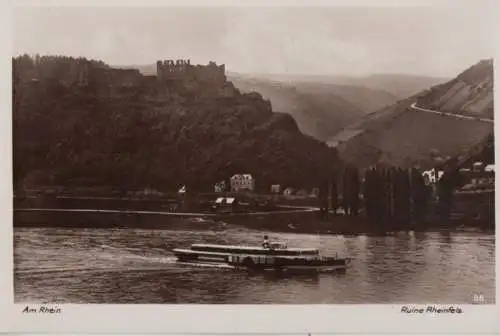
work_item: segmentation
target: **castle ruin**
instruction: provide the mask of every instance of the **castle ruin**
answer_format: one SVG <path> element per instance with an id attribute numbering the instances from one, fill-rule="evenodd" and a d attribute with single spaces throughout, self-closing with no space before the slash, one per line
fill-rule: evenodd
<path id="1" fill-rule="evenodd" d="M 203 96 L 217 96 L 232 97 L 235 93 L 234 85 L 226 80 L 225 65 L 218 65 L 214 62 L 210 62 L 206 65 L 192 65 L 189 59 L 157 61 L 156 76 L 144 76 L 138 69 L 124 68 L 113 68 L 100 61 L 62 56 L 36 56 L 23 55 L 13 59 L 13 78 L 16 83 L 37 83 L 41 81 L 56 81 L 66 87 L 74 87 L 91 88 L 96 94 L 112 96 L 124 95 L 134 88 L 141 88 L 154 95 L 167 96 L 175 92 L 199 98 Z"/>
<path id="2" fill-rule="evenodd" d="M 175 80 L 176 81 L 181 81 L 185 83 L 193 82 L 214 84 L 220 86 L 226 82 L 225 69 L 225 64 L 218 66 L 215 62 L 211 62 L 207 65 L 192 65 L 189 60 L 178 59 L 174 63 L 174 60 L 157 60 L 157 77 L 158 81 L 163 83 L 169 81 Z"/>

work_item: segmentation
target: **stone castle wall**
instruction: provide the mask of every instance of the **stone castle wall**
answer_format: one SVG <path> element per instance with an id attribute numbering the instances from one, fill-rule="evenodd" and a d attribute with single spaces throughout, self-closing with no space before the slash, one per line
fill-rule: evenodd
<path id="1" fill-rule="evenodd" d="M 225 65 L 223 64 L 219 66 L 215 62 L 211 62 L 207 65 L 192 65 L 189 60 L 166 60 L 162 61 L 160 59 L 157 63 L 157 77 L 158 81 L 163 82 L 174 80 L 177 80 L 185 82 L 209 83 L 216 84 L 220 86 L 226 82 L 225 69 Z"/>
<path id="2" fill-rule="evenodd" d="M 206 65 L 192 65 L 189 60 L 169 60 L 157 62 L 157 76 L 145 76 L 137 69 L 125 69 L 113 68 L 103 63 L 83 58 L 76 58 L 61 56 L 38 56 L 32 57 L 25 55 L 13 59 L 13 71 L 14 81 L 18 82 L 55 81 L 67 87 L 89 87 L 98 94 L 103 95 L 110 94 L 115 95 L 129 88 L 143 88 L 153 94 L 164 94 L 168 91 L 186 90 L 196 96 L 210 95 L 230 97 L 236 94 L 234 86 L 228 82 L 225 73 L 225 65 L 218 65 L 214 62 L 210 62 Z"/>
<path id="3" fill-rule="evenodd" d="M 129 86 L 136 86 L 141 85 L 143 76 L 138 69 L 119 69 L 110 67 L 101 62 L 90 61 L 83 58 L 75 58 L 59 56 L 41 56 L 36 55 L 33 59 L 27 58 L 23 58 L 15 59 L 14 69 L 17 69 L 16 73 L 17 79 L 21 81 L 46 80 L 55 80 L 68 87 L 73 85 L 82 86 L 94 85 L 110 87 Z"/>
<path id="4" fill-rule="evenodd" d="M 36 55 L 33 59 L 26 56 L 15 59 L 13 65 L 16 70 L 17 81 L 18 80 L 22 82 L 50 79 L 57 80 L 64 85 L 68 85 L 77 84 L 84 85 L 88 84 L 89 67 L 87 61 L 83 59 L 77 59 L 68 57 L 52 56 L 41 56 Z"/>

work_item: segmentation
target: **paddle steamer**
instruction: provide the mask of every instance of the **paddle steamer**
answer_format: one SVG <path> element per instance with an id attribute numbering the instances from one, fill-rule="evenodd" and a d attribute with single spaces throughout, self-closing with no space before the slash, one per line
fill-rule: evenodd
<path id="1" fill-rule="evenodd" d="M 286 243 L 282 242 L 265 242 L 262 247 L 256 246 L 238 246 L 203 244 L 194 244 L 188 249 L 174 249 L 173 251 L 179 262 L 192 263 L 203 265 L 224 265 L 236 269 L 242 269 L 252 271 L 318 272 L 325 272 L 345 269 L 350 262 L 350 258 L 334 257 L 327 257 L 321 256 L 319 250 L 315 248 L 288 248 Z"/>

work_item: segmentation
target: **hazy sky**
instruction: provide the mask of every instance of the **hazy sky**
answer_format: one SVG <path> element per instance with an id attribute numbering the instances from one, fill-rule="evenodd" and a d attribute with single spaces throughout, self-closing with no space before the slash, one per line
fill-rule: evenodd
<path id="1" fill-rule="evenodd" d="M 192 63 L 207 63 L 212 60 L 225 64 L 229 71 L 252 73 L 362 75 L 377 73 L 405 73 L 440 76 L 453 76 L 481 59 L 493 57 L 491 20 L 488 7 L 475 5 L 475 0 L 470 7 L 448 7 L 320 8 L 267 7 L 237 8 L 193 8 L 165 7 L 151 8 L 33 7 L 17 8 L 14 13 L 14 54 L 62 54 L 100 59 L 112 65 L 153 64 L 157 59 L 190 58 Z"/>

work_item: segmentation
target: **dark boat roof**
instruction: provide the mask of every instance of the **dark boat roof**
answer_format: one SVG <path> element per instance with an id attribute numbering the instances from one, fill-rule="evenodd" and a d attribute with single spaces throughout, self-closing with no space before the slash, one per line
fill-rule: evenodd
<path id="1" fill-rule="evenodd" d="M 243 246 L 227 245 L 205 244 L 193 244 L 192 243 L 191 248 L 215 248 L 226 249 L 231 250 L 229 249 L 244 251 L 246 250 L 251 251 L 260 250 L 265 251 L 269 251 L 269 249 L 261 247 L 262 246 Z M 319 250 L 315 248 L 285 248 L 283 249 L 273 249 L 279 251 L 279 250 L 295 252 L 315 252 Z"/>

